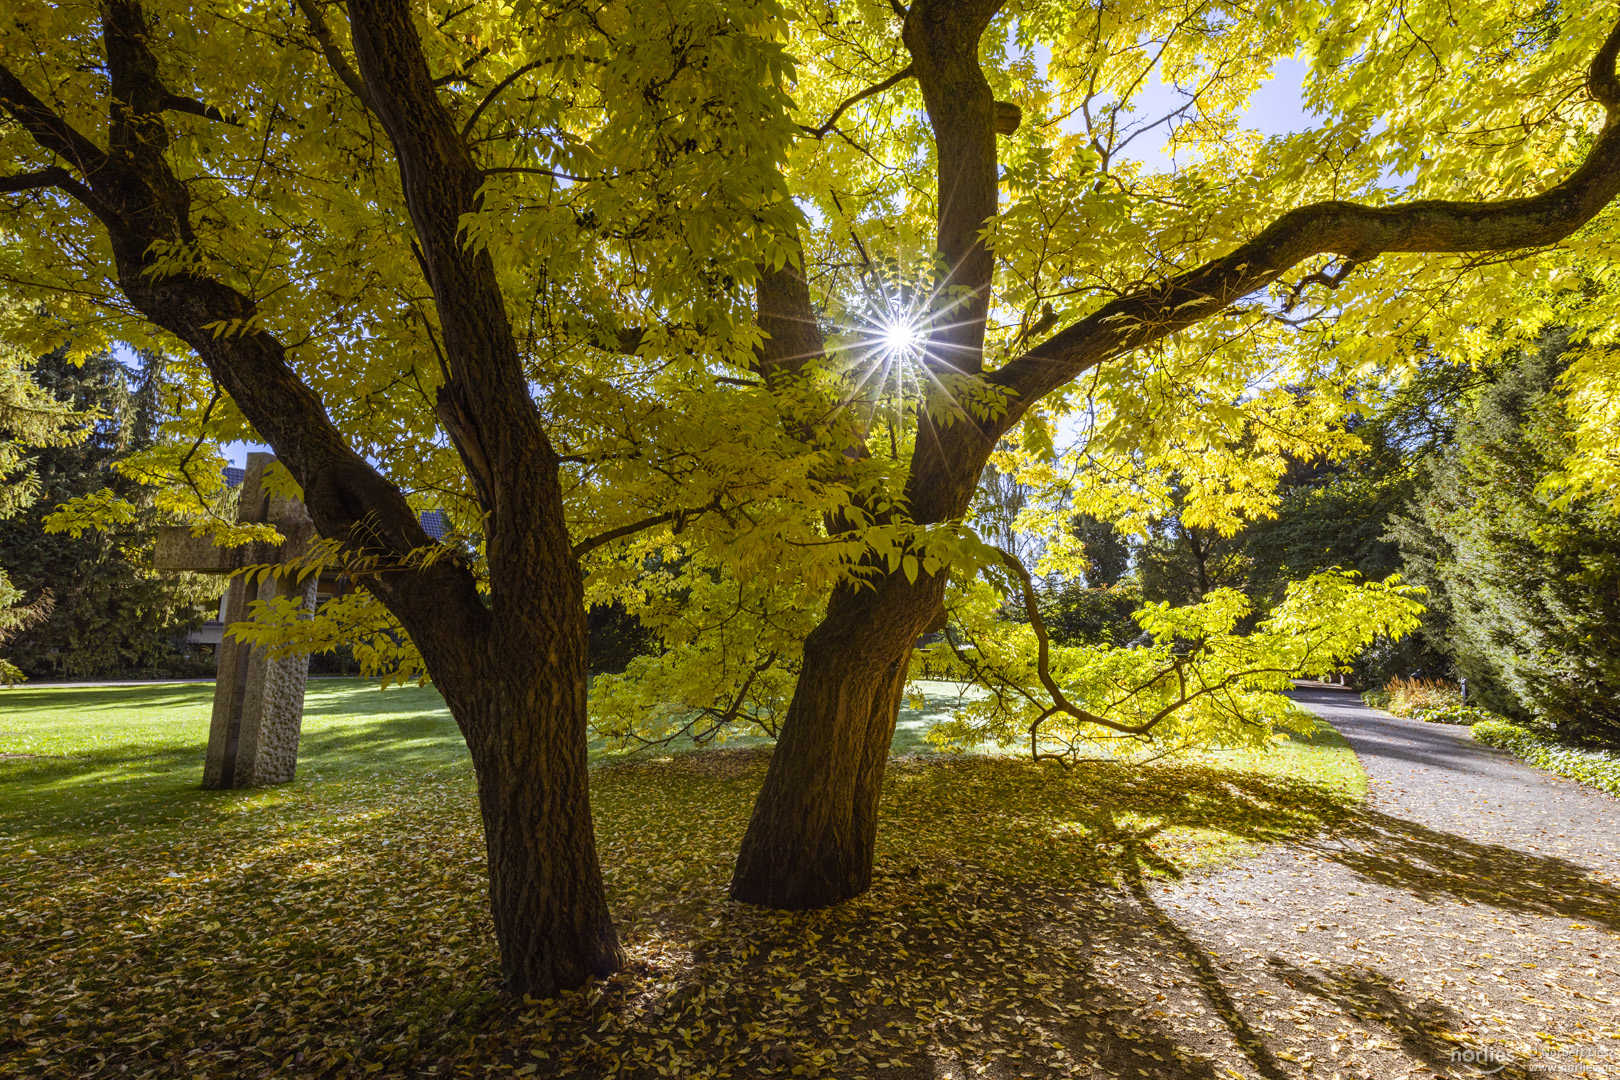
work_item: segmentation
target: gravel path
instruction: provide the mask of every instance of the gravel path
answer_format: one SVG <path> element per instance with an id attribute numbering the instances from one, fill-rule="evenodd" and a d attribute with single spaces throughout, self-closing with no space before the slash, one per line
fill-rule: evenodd
<path id="1" fill-rule="evenodd" d="M 1620 802 L 1476 744 L 1465 729 L 1397 719 L 1367 707 L 1353 694 L 1326 688 L 1301 690 L 1297 696 L 1350 740 L 1372 781 L 1368 805 L 1349 828 L 1304 844 L 1278 845 L 1230 870 L 1137 894 L 1145 923 L 1184 942 L 1194 979 L 1167 990 L 1166 1013 L 1200 1019 L 1175 1026 L 1221 1075 L 1365 1077 L 1498 1075 L 1620 1077 Z M 1491 1054 L 1480 1068 L 1467 1060 L 1482 1050 Z"/>

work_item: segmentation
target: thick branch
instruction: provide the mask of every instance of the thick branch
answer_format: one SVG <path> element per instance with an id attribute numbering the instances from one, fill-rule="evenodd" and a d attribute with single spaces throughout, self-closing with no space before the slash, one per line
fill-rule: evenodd
<path id="1" fill-rule="evenodd" d="M 1588 88 L 1592 98 L 1606 109 L 1608 126 L 1613 127 L 1620 112 L 1620 70 L 1616 69 L 1620 61 L 1620 26 L 1617 26 L 1599 49 L 1589 69 L 1588 78 Z"/>
<path id="2" fill-rule="evenodd" d="M 993 382 L 1016 392 L 1010 409 L 993 434 L 1005 432 L 1035 400 L 1097 364 L 1198 323 L 1272 283 L 1301 262 L 1323 254 L 1343 256 L 1347 266 L 1364 263 L 1382 253 L 1457 253 L 1527 249 L 1558 244 L 1592 219 L 1620 193 L 1620 83 L 1615 67 L 1620 50 L 1620 27 L 1616 25 L 1595 57 L 1588 82 L 1594 98 L 1608 110 L 1606 124 L 1594 141 L 1584 162 L 1566 179 L 1535 196 L 1494 201 L 1423 200 L 1387 207 L 1371 207 L 1344 201 L 1322 202 L 1290 211 L 1236 250 L 1160 284 L 1117 299 L 1038 345 L 991 376 Z"/>
<path id="3" fill-rule="evenodd" d="M 54 188 L 65 191 L 82 200 L 89 195 L 89 190 L 66 170 L 56 166 L 50 166 L 40 170 L 0 177 L 0 193 L 6 194 Z"/>
<path id="4" fill-rule="evenodd" d="M 0 63 L 0 107 L 22 126 L 42 149 L 71 163 L 83 178 L 90 181 L 106 162 L 106 154 L 89 139 L 77 131 L 38 98 L 4 65 Z M 52 166 L 26 176 L 54 178 L 48 184 L 71 192 L 106 222 L 106 205 L 93 202 L 90 188 L 73 180 L 63 169 Z M 19 186 L 9 190 L 25 190 Z"/>
<path id="5" fill-rule="evenodd" d="M 304 15 L 321 50 L 332 70 L 361 103 L 372 113 L 376 112 L 369 90 L 362 79 L 349 64 L 319 9 L 312 0 L 296 0 L 300 10 Z"/>
<path id="6" fill-rule="evenodd" d="M 566 528 L 555 455 L 533 400 L 492 258 L 487 248 L 467 245 L 461 221 L 481 211 L 484 175 L 434 86 L 417 33 L 410 0 L 350 0 L 348 8 L 356 62 L 376 115 L 393 145 L 403 192 L 442 331 L 448 382 L 447 400 L 454 408 L 453 436 L 488 512 L 485 525 L 492 575 L 499 577 L 510 571 L 523 580 L 539 565 L 576 565 Z"/>
<path id="7" fill-rule="evenodd" d="M 756 287 L 757 321 L 766 336 L 756 352 L 756 366 L 768 386 L 777 386 L 783 378 L 798 375 L 808 363 L 824 356 L 825 342 L 813 308 L 807 282 L 798 268 L 786 262 L 780 269 L 762 271 Z"/>
<path id="8" fill-rule="evenodd" d="M 399 558 L 431 542 L 400 492 L 348 446 L 327 415 L 319 399 L 287 364 L 283 345 L 275 336 L 252 327 L 257 311 L 251 298 L 194 270 L 162 275 L 150 274 L 153 245 L 187 243 L 192 239 L 187 190 L 175 177 L 164 155 L 169 142 L 160 111 L 174 97 L 161 86 L 157 61 L 147 45 L 149 25 L 134 0 L 104 0 L 102 25 L 110 87 L 108 146 L 106 155 L 44 107 L 10 72 L 0 68 L 0 101 L 44 150 L 83 163 L 85 202 L 107 227 L 120 286 L 134 307 L 154 324 L 188 343 L 302 485 L 306 501 L 321 533 L 359 550 Z M 461 638 L 470 643 L 486 612 L 469 571 L 452 559 L 419 569 L 404 586 L 381 576 L 374 590 L 407 626 L 423 627 L 436 618 L 454 623 Z M 221 323 L 249 328 L 221 335 L 212 328 Z"/>

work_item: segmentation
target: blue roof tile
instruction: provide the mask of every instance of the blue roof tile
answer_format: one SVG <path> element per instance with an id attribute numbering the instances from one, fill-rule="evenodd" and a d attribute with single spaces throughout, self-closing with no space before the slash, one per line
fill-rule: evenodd
<path id="1" fill-rule="evenodd" d="M 451 532 L 451 525 L 445 512 L 441 510 L 431 510 L 420 513 L 420 520 L 423 527 L 430 537 L 436 540 L 441 540 Z"/>

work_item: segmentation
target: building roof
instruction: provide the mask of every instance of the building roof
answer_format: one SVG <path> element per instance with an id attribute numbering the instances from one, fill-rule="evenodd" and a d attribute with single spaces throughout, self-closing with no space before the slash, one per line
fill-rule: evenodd
<path id="1" fill-rule="evenodd" d="M 441 540 L 452 531 L 447 514 L 442 510 L 428 510 L 419 515 L 420 522 L 429 536 L 436 540 Z"/>

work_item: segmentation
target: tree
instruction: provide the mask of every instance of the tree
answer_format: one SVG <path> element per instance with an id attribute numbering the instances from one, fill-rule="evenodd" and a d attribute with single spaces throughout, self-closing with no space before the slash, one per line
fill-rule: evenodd
<path id="1" fill-rule="evenodd" d="M 40 359 L 29 372 L 36 385 L 80 417 L 74 443 L 32 450 L 26 461 L 38 487 L 34 504 L 0 526 L 0 561 L 23 592 L 51 595 L 51 611 L 13 639 L 13 662 L 34 676 L 53 674 L 75 678 L 197 673 L 197 662 L 181 652 L 185 632 L 217 598 L 217 588 L 200 577 L 155 572 L 151 563 L 159 513 L 137 497 L 130 517 L 107 529 L 77 536 L 49 535 L 42 525 L 56 505 L 95 493 L 133 495 L 136 485 L 114 471 L 119 458 L 148 446 L 158 422 L 154 367 L 161 358 L 145 357 L 146 373 L 134 374 L 108 352 L 95 352 L 74 362 L 63 349 Z"/>
<path id="2" fill-rule="evenodd" d="M 1568 737 L 1620 742 L 1620 711 L 1614 704 L 1620 685 L 1620 523 L 1590 496 L 1561 504 L 1543 485 L 1575 449 L 1565 397 L 1556 384 L 1571 360 L 1566 335 L 1549 333 L 1536 348 L 1510 355 L 1496 379 L 1451 406 L 1459 418 L 1454 439 L 1432 456 L 1406 513 L 1394 520 L 1391 531 L 1416 580 L 1430 589 L 1435 616 L 1428 634 L 1487 706 L 1511 715 L 1542 718 Z"/>
<path id="3" fill-rule="evenodd" d="M 835 190 L 816 206 L 827 225 L 816 245 L 828 265 L 856 266 L 884 228 L 896 243 L 926 235 L 937 273 L 927 308 L 916 315 L 922 374 L 962 403 L 958 410 L 918 408 L 898 501 L 919 531 L 961 519 L 997 442 L 1011 435 L 1042 457 L 1066 417 L 1091 417 L 1087 451 L 1101 475 L 1174 477 L 1190 492 L 1191 524 L 1222 526 L 1253 505 L 1265 511 L 1284 462 L 1321 439 L 1334 394 L 1286 401 L 1289 379 L 1256 382 L 1292 355 L 1299 375 L 1316 385 L 1332 382 L 1313 366 L 1333 356 L 1386 362 L 1415 331 L 1440 329 L 1435 295 L 1449 292 L 1455 327 L 1508 287 L 1505 275 L 1415 254 L 1514 251 L 1559 244 L 1603 211 L 1620 188 L 1620 82 L 1615 73 L 1620 28 L 1590 12 L 1567 16 L 1498 10 L 1477 63 L 1427 58 L 1421 79 L 1401 69 L 1438 37 L 1460 44 L 1452 17 L 1439 6 L 1381 17 L 1358 5 L 1301 10 L 1297 17 L 1317 62 L 1312 102 L 1334 110 L 1339 123 L 1259 147 L 1237 136 L 1221 107 L 1201 112 L 1200 99 L 1243 100 L 1273 57 L 1296 44 L 1267 14 L 1190 5 L 1018 8 L 918 0 L 889 19 L 868 8 L 863 20 L 826 20 L 816 65 L 849 99 L 914 85 L 928 122 L 926 133 L 899 108 L 877 114 L 847 137 L 877 165 L 846 155 L 815 178 Z M 824 619 L 806 640 L 800 677 L 739 855 L 731 892 L 736 899 L 791 908 L 821 905 L 857 894 L 869 885 L 882 773 L 914 641 L 943 622 L 948 572 L 919 536 L 912 558 L 835 588 Z M 1202 165 L 1156 180 L 1120 161 L 1135 88 L 1153 71 L 1191 92 L 1171 147 L 1205 154 Z M 1528 114 L 1511 78 L 1531 71 L 1583 97 L 1556 125 L 1494 147 L 1483 170 L 1476 146 L 1445 131 L 1496 130 Z M 1297 319 L 1300 342 L 1285 343 L 1279 319 L 1314 289 L 1337 292 L 1337 309 L 1362 335 L 1346 346 L 1324 322 Z M 1585 160 L 1537 194 L 1522 194 L 1539 167 L 1574 130 Z M 1385 153 L 1417 173 L 1408 191 L 1433 197 L 1400 202 L 1378 180 Z M 937 188 L 924 193 L 883 168 L 891 160 L 929 161 Z M 1047 83 L 1011 53 L 1046 45 L 1056 57 Z M 1367 125 L 1380 111 L 1411 118 L 1411 128 L 1376 137 Z M 1084 129 L 1067 140 L 1050 118 L 1067 114 Z M 927 208 L 890 226 L 893 206 Z M 1018 123 L 1021 112 L 1044 120 L 1033 132 Z M 843 194 L 874 191 L 852 210 Z M 1219 451 L 1250 446 L 1241 461 Z"/>
<path id="4" fill-rule="evenodd" d="M 1297 35 L 1269 13 L 1188 5 L 999 7 L 991 0 L 814 5 L 791 17 L 746 2 L 509 9 L 382 0 L 255 10 L 108 0 L 98 12 L 31 5 L 1 30 L 8 238 L 0 271 L 15 290 L 88 321 L 91 314 L 190 348 L 194 432 L 269 441 L 304 494 L 327 548 L 368 590 L 306 632 L 401 626 L 465 733 L 478 776 L 504 973 L 511 990 L 545 994 L 618 962 L 591 840 L 585 766 L 585 599 L 667 609 L 659 634 L 694 610 L 690 655 L 730 633 L 760 658 L 728 664 L 712 693 L 733 693 L 758 671 L 798 674 L 732 885 L 738 899 L 800 908 L 851 896 L 868 884 L 884 762 L 916 637 L 944 623 L 947 579 L 989 567 L 1020 580 L 963 522 L 984 467 L 1004 437 L 1019 455 L 1042 458 L 1067 417 L 1092 408 L 1090 453 L 1124 478 L 1172 468 L 1209 524 L 1267 505 L 1286 452 L 1332 444 L 1338 398 L 1257 388 L 1256 356 L 1320 385 L 1333 333 L 1277 310 L 1330 295 L 1392 351 L 1443 282 L 1478 298 L 1500 288 L 1504 269 L 1381 255 L 1510 251 L 1559 244 L 1601 211 L 1620 187 L 1620 129 L 1592 120 L 1620 103 L 1614 65 L 1620 34 L 1592 13 L 1494 13 L 1504 28 L 1475 63 L 1397 79 L 1417 42 L 1458 41 L 1440 4 L 1382 24 L 1354 5 L 1294 13 L 1318 60 L 1315 93 L 1342 106 L 1338 122 L 1275 145 L 1255 145 L 1229 118 Z M 1196 99 L 1174 117 L 1174 143 L 1206 162 L 1156 179 L 1123 159 L 1134 94 L 1158 67 Z M 1541 117 L 1480 169 L 1459 121 L 1518 132 L 1522 113 Z M 204 496 L 206 472 L 175 438 L 151 462 Z M 465 542 L 431 544 L 413 510 L 442 502 Z M 1398 203 L 1378 180 L 1391 154 L 1429 199 Z M 1310 587 L 1374 608 L 1397 593 L 1322 580 Z M 1226 648 L 1225 611 L 1162 617 L 1168 634 L 1193 617 Z M 638 583 L 649 549 L 680 555 L 645 589 Z M 1537 195 L 1522 193 L 1552 162 L 1569 174 Z M 1054 50 L 1048 79 L 1012 47 Z M 1383 616 L 1326 629 L 1342 646 Z M 1412 121 L 1373 128 L 1381 109 Z"/>
<path id="5" fill-rule="evenodd" d="M 29 453 L 40 448 L 70 446 L 83 437 L 84 422 L 94 416 L 73 411 L 66 403 L 47 393 L 32 376 L 33 363 L 25 351 L 6 341 L 16 330 L 17 307 L 0 299 L 0 523 L 26 510 L 40 495 L 40 480 Z M 8 577 L 5 563 L 0 561 L 0 647 L 8 644 L 16 635 L 48 617 L 54 603 L 50 591 L 42 589 L 30 600 Z M 10 685 L 24 678 L 23 672 L 4 656 L 0 656 L 0 683 Z"/>
<path id="6" fill-rule="evenodd" d="M 1081 575 L 1087 588 L 1103 588 L 1117 585 L 1128 571 L 1130 563 L 1130 548 L 1125 538 L 1120 535 L 1111 522 L 1104 521 L 1092 515 L 1083 513 L 1075 516 L 1070 526 L 1072 535 L 1079 541 L 1087 564 Z"/>
<path id="7" fill-rule="evenodd" d="M 532 11 L 515 36 L 502 7 L 445 8 L 432 18 L 402 0 L 250 8 L 111 0 L 95 7 L 25 5 L 0 28 L 6 238 L 0 270 L 9 287 L 64 321 L 142 344 L 186 347 L 192 367 L 174 373 L 191 397 L 181 418 L 196 440 L 171 436 L 136 464 L 208 513 L 219 488 L 204 439 L 252 437 L 269 443 L 299 488 L 332 558 L 367 590 L 332 607 L 371 651 L 401 628 L 444 695 L 472 753 L 485 828 L 493 915 L 507 988 L 541 996 L 616 968 L 620 956 L 594 851 L 586 771 L 586 615 L 581 558 L 619 536 L 725 500 L 689 452 L 699 440 L 721 461 L 773 442 L 746 427 L 747 402 L 719 395 L 703 358 L 729 358 L 746 371 L 757 339 L 746 301 L 758 264 L 780 265 L 790 210 L 777 176 L 790 125 L 770 10 L 745 3 Z M 417 508 L 443 502 L 465 541 L 438 545 L 420 527 Z M 681 429 L 686 457 L 671 461 L 660 429 Z M 61 334 L 40 318 L 31 344 L 47 352 Z"/>
<path id="8" fill-rule="evenodd" d="M 1191 523 L 1175 504 L 1178 500 L 1173 495 L 1170 510 L 1158 518 L 1152 531 L 1136 554 L 1144 595 L 1148 600 L 1181 603 L 1198 602 L 1218 588 L 1245 586 L 1248 582 L 1250 567 L 1242 531 L 1225 533 L 1219 528 Z"/>

